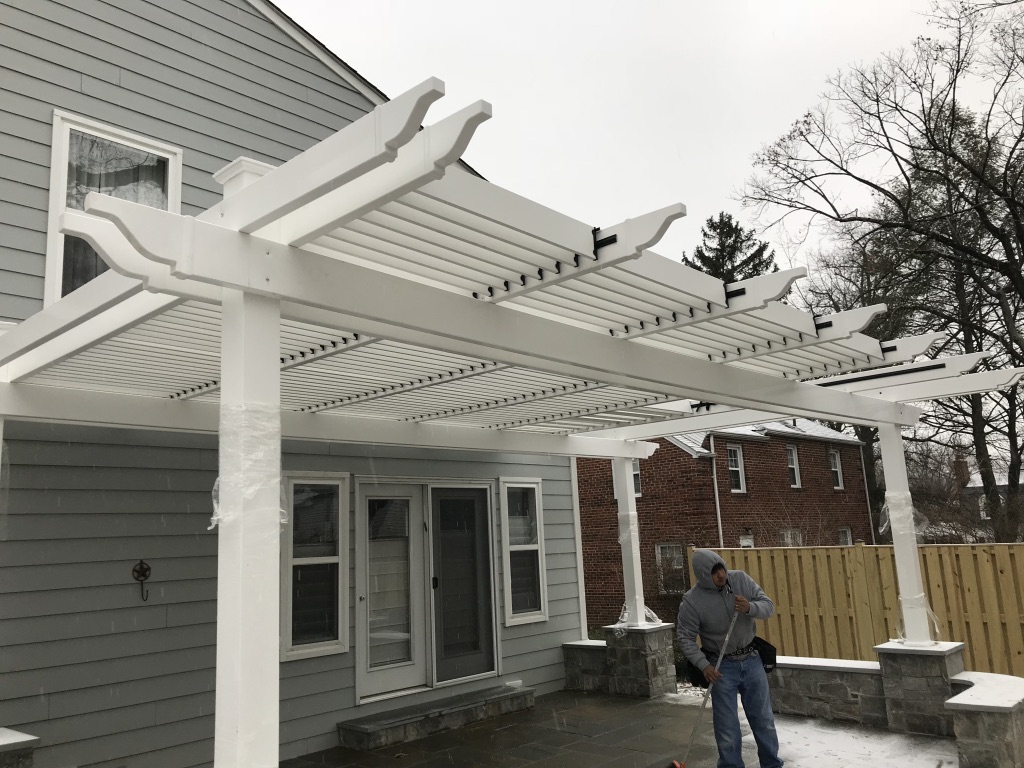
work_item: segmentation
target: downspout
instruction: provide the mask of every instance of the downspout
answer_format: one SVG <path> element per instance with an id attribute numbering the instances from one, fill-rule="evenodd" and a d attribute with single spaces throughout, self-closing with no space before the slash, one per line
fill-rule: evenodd
<path id="1" fill-rule="evenodd" d="M 724 539 L 722 519 L 717 478 L 717 465 L 716 467 L 717 458 L 715 451 L 714 434 L 709 435 L 710 443 L 713 486 L 716 516 L 719 538 L 719 547 L 724 549 Z"/>
<path id="2" fill-rule="evenodd" d="M 871 512 L 871 501 L 867 479 L 866 464 L 863 450 L 859 450 L 860 459 L 862 466 L 862 477 L 864 484 L 866 502 L 866 506 L 872 545 L 876 545 L 876 535 L 875 528 Z"/>

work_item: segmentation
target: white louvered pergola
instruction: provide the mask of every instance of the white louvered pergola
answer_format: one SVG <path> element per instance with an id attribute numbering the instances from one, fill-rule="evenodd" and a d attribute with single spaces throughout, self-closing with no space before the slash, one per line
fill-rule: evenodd
<path id="1" fill-rule="evenodd" d="M 611 458 L 617 490 L 627 600 L 634 623 L 644 619 L 634 496 L 627 492 L 633 458 L 649 456 L 656 446 L 643 439 L 797 415 L 880 425 L 908 642 L 930 644 L 899 430 L 920 416 L 909 402 L 1010 386 L 1024 369 L 970 374 L 981 355 L 921 361 L 937 336 L 879 341 L 860 332 L 884 305 L 818 318 L 779 301 L 804 271 L 791 270 L 727 284 L 650 252 L 683 207 L 679 205 L 597 229 L 452 167 L 491 109 L 482 101 L 420 130 L 428 109 L 444 92 L 441 82 L 430 79 L 277 168 L 241 158 L 218 173 L 225 200 L 197 217 L 182 216 L 91 193 L 84 212 L 67 211 L 62 229 L 90 241 L 112 270 L 0 336 L 0 417 L 220 432 L 221 468 L 218 598 L 216 766 L 276 766 L 278 745 L 278 536 L 281 438 L 293 438 Z"/>

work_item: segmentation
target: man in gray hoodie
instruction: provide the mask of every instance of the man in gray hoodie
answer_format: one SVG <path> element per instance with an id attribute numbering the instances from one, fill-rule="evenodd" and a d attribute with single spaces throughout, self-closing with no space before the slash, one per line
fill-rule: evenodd
<path id="1" fill-rule="evenodd" d="M 684 595 L 679 606 L 677 632 L 679 643 L 687 659 L 701 670 L 710 685 L 714 731 L 719 753 L 717 768 L 743 768 L 737 694 L 741 700 L 756 743 L 761 768 L 781 768 L 783 763 L 778 756 L 778 743 L 766 673 L 752 642 L 756 634 L 755 619 L 767 619 L 774 615 L 774 604 L 755 581 L 744 571 L 728 571 L 722 558 L 712 550 L 696 549 L 692 557 L 692 567 L 698 583 Z M 738 616 L 727 646 L 721 647 L 735 611 Z M 718 655 L 723 656 L 719 671 L 714 670 Z M 701 637 L 701 648 L 696 643 L 696 635 Z"/>

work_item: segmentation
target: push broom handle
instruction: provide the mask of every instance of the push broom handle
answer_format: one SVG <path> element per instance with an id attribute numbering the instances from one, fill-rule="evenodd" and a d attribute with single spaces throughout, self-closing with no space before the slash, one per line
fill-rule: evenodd
<path id="1" fill-rule="evenodd" d="M 714 683 L 710 682 L 703 699 L 698 717 L 694 724 L 686 750 L 682 764 L 683 768 L 685 768 L 687 758 L 694 742 L 697 728 L 702 717 Z M 734 608 L 733 614 L 719 654 L 714 668 L 717 673 L 721 664 L 739 614 Z"/>

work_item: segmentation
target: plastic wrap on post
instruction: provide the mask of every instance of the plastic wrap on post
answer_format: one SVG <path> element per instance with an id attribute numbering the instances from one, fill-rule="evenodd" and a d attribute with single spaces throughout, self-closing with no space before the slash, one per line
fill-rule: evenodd
<path id="1" fill-rule="evenodd" d="M 626 633 L 626 628 L 628 625 L 630 617 L 630 611 L 628 606 L 625 602 L 621 607 L 620 615 L 616 624 L 612 625 L 614 628 L 613 632 L 617 638 L 623 637 Z M 645 605 L 644 610 L 646 623 L 657 624 L 662 623 L 661 619 L 650 607 Z"/>
<path id="2" fill-rule="evenodd" d="M 943 639 L 938 618 L 930 606 L 926 594 L 922 593 L 917 595 L 899 597 L 902 606 L 906 609 L 915 609 L 924 608 L 932 629 L 933 638 L 937 641 L 942 641 Z M 905 627 L 902 617 L 905 613 L 901 611 L 896 627 L 897 640 L 904 643 L 906 639 Z"/>
<path id="3" fill-rule="evenodd" d="M 638 518 L 636 514 L 625 514 L 619 513 L 619 529 L 620 533 L 618 541 L 620 546 L 625 545 L 631 542 L 639 542 Z M 626 518 L 627 523 L 624 529 L 623 525 L 623 518 Z"/>
<path id="4" fill-rule="evenodd" d="M 879 519 L 879 533 L 885 533 L 892 527 L 893 534 L 914 533 L 920 538 L 931 524 L 928 518 L 917 510 L 913 505 L 911 494 L 907 493 L 890 493 L 886 492 L 886 502 L 881 509 Z M 890 506 L 909 506 L 912 515 L 897 515 L 894 522 L 890 510 Z"/>
<path id="5" fill-rule="evenodd" d="M 214 513 L 208 530 L 228 521 L 237 513 L 236 507 L 225 508 L 224 500 L 234 491 L 240 499 L 253 500 L 263 491 L 271 489 L 280 484 L 280 410 L 279 406 L 222 404 L 220 416 L 220 464 L 222 473 L 215 482 L 212 492 Z M 280 522 L 287 523 L 287 514 L 282 505 L 282 495 L 279 491 L 275 496 Z M 225 467 L 231 467 L 233 478 L 224 473 Z"/>

